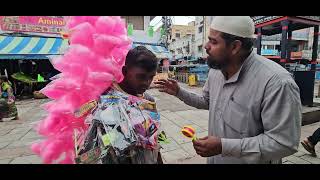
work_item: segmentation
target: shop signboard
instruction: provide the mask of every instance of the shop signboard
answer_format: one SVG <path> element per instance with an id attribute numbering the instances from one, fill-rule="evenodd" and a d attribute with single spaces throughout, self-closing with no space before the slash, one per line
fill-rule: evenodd
<path id="1" fill-rule="evenodd" d="M 2 32 L 12 33 L 14 32 L 35 33 L 42 33 L 46 34 L 59 35 L 60 37 L 60 34 L 63 30 L 66 23 L 63 17 L 49 16 L 0 16 L 0 27 Z"/>

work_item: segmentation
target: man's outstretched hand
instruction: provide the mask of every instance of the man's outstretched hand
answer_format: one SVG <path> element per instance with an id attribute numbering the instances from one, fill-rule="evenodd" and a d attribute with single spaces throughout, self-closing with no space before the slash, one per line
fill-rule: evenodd
<path id="1" fill-rule="evenodd" d="M 163 79 L 159 80 L 153 83 L 156 84 L 156 88 L 158 88 L 160 92 L 165 92 L 171 95 L 177 96 L 178 92 L 179 92 L 180 88 L 176 80 L 171 79 L 165 80 L 166 79 Z"/>

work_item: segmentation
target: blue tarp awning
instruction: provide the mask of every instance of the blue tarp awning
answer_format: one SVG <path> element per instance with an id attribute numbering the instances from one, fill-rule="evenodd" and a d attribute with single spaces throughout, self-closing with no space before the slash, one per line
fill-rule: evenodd
<path id="1" fill-rule="evenodd" d="M 46 56 L 52 55 L 58 55 L 63 54 L 63 50 L 65 50 L 68 46 L 68 40 L 60 38 L 33 37 L 24 37 L 4 36 L 0 36 L 0 59 L 47 59 L 49 58 Z"/>
<path id="2" fill-rule="evenodd" d="M 172 60 L 172 56 L 170 52 L 164 47 L 159 45 L 152 44 L 136 43 L 134 42 L 132 46 L 132 48 L 134 48 L 138 46 L 144 46 L 149 50 L 153 52 L 157 57 L 158 58 L 162 59 L 165 58 L 169 58 L 167 59 Z"/>

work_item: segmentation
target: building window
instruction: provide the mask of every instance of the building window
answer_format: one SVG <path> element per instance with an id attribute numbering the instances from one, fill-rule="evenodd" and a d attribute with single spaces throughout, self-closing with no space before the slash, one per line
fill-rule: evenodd
<path id="1" fill-rule="evenodd" d="M 200 26 L 198 29 L 198 33 L 202 33 L 203 31 L 203 26 Z"/>
<path id="2" fill-rule="evenodd" d="M 176 33 L 175 36 L 176 38 L 180 38 L 180 33 Z"/>
<path id="3" fill-rule="evenodd" d="M 198 48 L 198 52 L 201 53 L 202 53 L 203 47 L 202 49 L 202 45 L 199 45 Z"/>
<path id="4" fill-rule="evenodd" d="M 263 44 L 262 49 L 273 49 L 271 50 L 275 49 L 275 45 L 264 45 Z"/>
<path id="5" fill-rule="evenodd" d="M 303 48 L 303 50 L 308 50 L 308 44 L 306 43 L 304 43 Z M 319 48 L 320 46 L 318 46 L 318 50 Z"/>

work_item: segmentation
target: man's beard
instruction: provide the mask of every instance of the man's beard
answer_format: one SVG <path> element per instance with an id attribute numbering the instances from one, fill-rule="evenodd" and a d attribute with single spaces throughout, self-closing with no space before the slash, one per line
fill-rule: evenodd
<path id="1" fill-rule="evenodd" d="M 207 63 L 210 68 L 215 69 L 221 70 L 224 66 L 225 64 L 218 63 L 217 61 L 210 56 L 208 56 L 207 59 Z"/>

